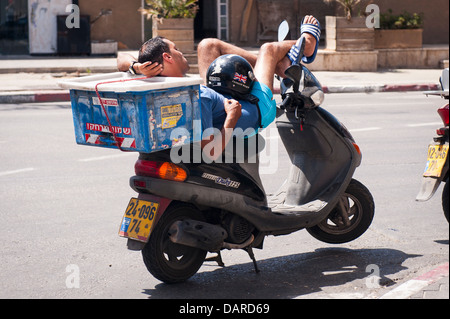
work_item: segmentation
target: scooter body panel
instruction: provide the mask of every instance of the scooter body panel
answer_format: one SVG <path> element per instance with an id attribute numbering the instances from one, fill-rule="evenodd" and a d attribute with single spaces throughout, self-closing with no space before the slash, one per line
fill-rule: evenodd
<path id="1" fill-rule="evenodd" d="M 271 234 L 286 234 L 306 227 L 310 227 L 325 219 L 347 186 L 360 160 L 359 155 L 348 140 L 342 136 L 315 110 L 311 109 L 306 116 L 304 128 L 300 131 L 300 124 L 293 114 L 287 113 L 279 118 L 277 124 L 282 139 L 290 156 L 291 166 L 289 175 L 277 196 L 270 198 L 268 203 L 259 177 L 257 156 L 254 164 L 249 155 L 244 163 L 185 163 L 179 164 L 188 171 L 188 179 L 183 183 L 148 177 L 135 176 L 130 179 L 130 186 L 140 193 L 149 193 L 159 196 L 165 196 L 173 200 L 191 203 L 200 208 L 214 208 L 234 213 L 248 220 L 260 231 Z M 171 154 L 167 151 L 140 155 L 147 160 L 169 160 Z M 286 200 L 279 198 L 285 190 Z M 143 185 L 145 181 L 145 187 L 136 187 L 137 184 Z"/>
<path id="2" fill-rule="evenodd" d="M 327 202 L 331 199 L 329 189 L 347 182 L 349 183 L 356 166 L 354 150 L 353 146 L 341 136 L 314 110 L 309 110 L 305 116 L 304 123 L 301 128 L 301 120 L 297 120 L 294 114 L 288 113 L 278 119 L 277 124 L 280 136 L 290 157 L 292 165 L 285 187 L 286 191 L 286 197 L 285 204 L 290 205 L 303 205 L 316 199 L 320 199 Z"/>

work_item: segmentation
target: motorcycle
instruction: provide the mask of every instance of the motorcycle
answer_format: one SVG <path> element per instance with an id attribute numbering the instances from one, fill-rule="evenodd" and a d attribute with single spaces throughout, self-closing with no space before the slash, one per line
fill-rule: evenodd
<path id="1" fill-rule="evenodd" d="M 419 193 L 416 198 L 417 201 L 426 201 L 433 197 L 442 182 L 445 184 L 442 194 L 442 205 L 445 217 L 449 222 L 449 164 L 448 160 L 449 138 L 449 105 L 448 102 L 445 106 L 441 107 L 437 111 L 443 121 L 444 127 L 438 128 L 436 131 L 436 135 L 428 146 L 428 150 L 426 166 L 423 175 L 421 187 Z M 449 69 L 447 68 L 443 70 L 440 82 L 442 90 L 425 92 L 426 95 L 435 95 L 440 96 L 448 100 L 449 98 Z"/>
<path id="2" fill-rule="evenodd" d="M 243 152 L 237 151 L 237 142 L 223 154 L 224 159 L 232 157 L 234 161 L 208 163 L 194 160 L 196 144 L 150 153 L 141 153 L 135 165 L 135 176 L 130 178 L 130 185 L 139 195 L 131 199 L 122 219 L 119 234 L 128 239 L 128 249 L 142 251 L 143 260 L 150 273 L 156 278 L 167 283 L 183 282 L 195 275 L 204 262 L 208 251 L 217 255 L 206 260 L 212 260 L 224 267 L 221 250 L 240 249 L 246 250 L 254 264 L 255 271 L 260 272 L 252 248 L 262 249 L 265 236 L 284 236 L 303 229 L 320 241 L 336 244 L 349 242 L 361 236 L 370 226 L 374 216 L 375 205 L 370 191 L 352 176 L 362 160 L 361 151 L 349 131 L 330 113 L 320 107 L 324 97 L 320 83 L 306 67 L 299 64 L 293 64 L 286 72 L 287 78 L 281 82 L 283 102 L 277 106 L 276 127 L 290 159 L 290 170 L 285 182 L 275 194 L 266 194 L 259 173 L 259 153 L 264 147 L 264 139 L 258 134 L 245 140 Z M 176 163 L 171 159 L 181 151 L 191 151 L 189 160 Z M 305 45 L 300 45 L 299 51 L 301 57 Z"/>

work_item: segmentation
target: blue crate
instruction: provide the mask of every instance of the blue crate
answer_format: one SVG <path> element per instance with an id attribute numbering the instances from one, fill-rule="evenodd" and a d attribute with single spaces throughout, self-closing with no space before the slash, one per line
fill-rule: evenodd
<path id="1" fill-rule="evenodd" d="M 123 150 L 149 153 L 201 140 L 201 114 L 199 85 L 202 81 L 198 78 L 164 78 L 160 77 L 135 81 L 103 84 L 99 86 L 99 93 L 110 120 L 112 129 L 116 136 L 115 140 L 95 90 L 95 84 L 107 81 L 118 81 L 131 77 L 121 72 L 107 75 L 86 77 L 60 83 L 62 87 L 69 88 L 71 100 L 76 140 L 78 144 L 110 148 L 119 148 L 118 143 Z"/>

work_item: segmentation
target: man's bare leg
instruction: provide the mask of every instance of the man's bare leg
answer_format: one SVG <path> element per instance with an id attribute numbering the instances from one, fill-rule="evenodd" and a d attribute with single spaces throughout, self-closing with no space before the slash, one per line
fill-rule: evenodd
<path id="1" fill-rule="evenodd" d="M 255 75 L 259 82 L 266 84 L 273 92 L 274 76 L 276 74 L 283 78 L 285 77 L 284 71 L 291 65 L 291 62 L 286 55 L 294 44 L 298 44 L 299 40 L 295 41 L 288 41 L 267 43 L 262 46 L 260 50 L 256 64 L 254 68 Z M 305 55 L 308 56 L 313 55 L 316 42 L 315 38 L 309 34 L 304 34 L 305 40 Z"/>
<path id="2" fill-rule="evenodd" d="M 295 41 L 285 41 L 281 42 L 265 43 L 260 49 L 258 59 L 254 69 L 255 76 L 259 82 L 263 83 L 269 87 L 273 93 L 274 76 L 277 72 L 280 76 L 284 76 L 284 71 L 290 64 L 289 58 L 286 57 L 286 55 L 289 51 Z"/>
<path id="3" fill-rule="evenodd" d="M 265 84 L 273 91 L 274 74 L 278 74 L 281 77 L 285 77 L 284 71 L 291 65 L 290 59 L 286 56 L 293 45 L 298 43 L 299 40 L 290 40 L 279 42 L 266 43 L 261 48 L 258 55 L 252 53 L 243 49 L 215 38 L 209 38 L 201 41 L 198 47 L 198 60 L 200 76 L 205 80 L 207 71 L 211 63 L 220 56 L 226 54 L 236 54 L 246 59 L 254 68 L 256 78 L 261 82 Z M 313 35 L 306 33 L 302 35 L 305 37 L 305 56 L 310 56 L 314 53 L 316 41 Z M 317 24 L 317 20 L 312 16 L 306 16 L 303 23 L 310 23 Z"/>
<path id="4" fill-rule="evenodd" d="M 198 47 L 198 60 L 199 70 L 200 76 L 204 79 L 206 79 L 206 74 L 209 67 L 212 62 L 219 57 L 226 54 L 235 54 L 240 56 L 244 58 L 254 67 L 258 56 L 257 55 L 238 47 L 215 38 L 209 38 L 201 41 Z"/>
<path id="5" fill-rule="evenodd" d="M 264 44 L 261 48 L 258 55 L 252 53 L 236 46 L 217 39 L 206 39 L 201 41 L 198 47 L 198 63 L 200 76 L 205 80 L 207 71 L 210 65 L 214 60 L 222 55 L 229 54 L 236 54 L 246 59 L 255 69 L 255 75 L 258 80 L 267 85 L 273 90 L 273 77 L 276 74 L 283 78 L 285 77 L 284 72 L 291 64 L 287 54 L 291 48 L 297 41 L 293 40 L 289 40 L 281 42 L 275 42 Z M 315 38 L 307 34 L 306 37 L 306 48 L 311 48 L 314 53 Z"/>

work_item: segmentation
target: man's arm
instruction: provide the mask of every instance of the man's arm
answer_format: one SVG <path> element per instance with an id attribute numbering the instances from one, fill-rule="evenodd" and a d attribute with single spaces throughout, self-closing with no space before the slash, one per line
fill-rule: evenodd
<path id="1" fill-rule="evenodd" d="M 214 161 L 222 154 L 226 146 L 233 135 L 233 131 L 241 114 L 241 110 L 242 106 L 238 101 L 234 100 L 224 99 L 224 108 L 227 115 L 221 132 L 220 136 L 211 135 L 206 139 L 202 140 L 201 145 L 202 150 L 204 150 L 209 158 Z"/>
<path id="2" fill-rule="evenodd" d="M 131 55 L 126 53 L 119 52 L 117 58 L 117 67 L 119 71 L 124 72 L 128 71 L 129 68 L 134 61 L 137 61 L 137 59 Z"/>
<path id="3" fill-rule="evenodd" d="M 141 74 L 148 77 L 153 77 L 159 75 L 163 70 L 163 65 L 159 65 L 157 62 L 153 63 L 150 61 L 143 63 L 136 62 L 133 67 L 136 74 Z M 128 71 L 133 62 L 137 61 L 137 59 L 131 55 L 127 53 L 123 53 L 119 52 L 117 58 L 117 67 L 119 71 L 124 72 Z"/>

